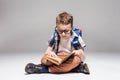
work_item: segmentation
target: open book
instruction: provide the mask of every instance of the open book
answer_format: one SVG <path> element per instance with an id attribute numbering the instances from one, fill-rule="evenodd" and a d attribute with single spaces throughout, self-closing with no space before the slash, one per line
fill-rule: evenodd
<path id="1" fill-rule="evenodd" d="M 74 54 L 68 54 L 66 55 L 62 56 L 64 55 L 58 55 L 58 57 L 52 57 L 48 56 L 47 59 L 49 61 L 57 65 L 59 65 L 63 63 L 65 61 L 71 56 Z"/>

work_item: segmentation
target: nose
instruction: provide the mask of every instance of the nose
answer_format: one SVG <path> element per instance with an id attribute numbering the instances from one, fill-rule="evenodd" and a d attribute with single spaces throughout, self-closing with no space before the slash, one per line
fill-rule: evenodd
<path id="1" fill-rule="evenodd" d="M 65 33 L 63 31 L 62 36 L 65 36 Z"/>

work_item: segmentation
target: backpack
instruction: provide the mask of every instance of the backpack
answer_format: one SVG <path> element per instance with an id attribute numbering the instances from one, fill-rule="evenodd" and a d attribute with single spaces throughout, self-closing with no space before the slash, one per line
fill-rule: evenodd
<path id="1" fill-rule="evenodd" d="M 76 34 L 78 37 L 75 37 L 73 40 L 72 45 L 76 51 L 78 49 L 81 47 L 85 47 L 82 45 L 86 45 L 85 44 L 81 37 L 82 37 L 82 30 L 78 28 L 74 28 L 73 30 Z M 56 30 L 53 35 L 53 42 L 58 44 L 52 44 L 54 45 L 53 50 L 55 50 L 56 54 L 57 53 L 60 40 L 59 39 L 59 35 L 58 37 Z M 57 47 L 58 48 L 55 47 L 56 45 Z"/>

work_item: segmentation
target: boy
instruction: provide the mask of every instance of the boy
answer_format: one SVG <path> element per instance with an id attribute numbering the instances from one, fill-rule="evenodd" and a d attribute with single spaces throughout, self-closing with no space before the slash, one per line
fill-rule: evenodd
<path id="1" fill-rule="evenodd" d="M 89 70 L 87 66 L 88 65 L 82 62 L 86 59 L 85 58 L 84 50 L 85 45 L 84 41 L 82 39 L 79 34 L 79 29 L 73 27 L 73 16 L 70 14 L 66 12 L 62 12 L 64 13 L 60 13 L 56 18 L 56 24 L 55 31 L 53 35 L 53 36 L 49 42 L 49 45 L 46 51 L 44 56 L 43 56 L 41 60 L 41 64 L 40 65 L 36 65 L 32 63 L 27 64 L 25 68 L 25 71 L 30 74 L 35 73 L 60 73 L 75 72 L 79 72 L 87 74 L 90 74 Z M 46 59 L 47 56 L 56 57 L 58 57 L 60 55 L 65 56 L 63 55 L 69 54 L 70 54 L 70 53 L 74 55 L 71 57 L 66 61 L 60 65 L 56 65 L 50 62 Z"/>

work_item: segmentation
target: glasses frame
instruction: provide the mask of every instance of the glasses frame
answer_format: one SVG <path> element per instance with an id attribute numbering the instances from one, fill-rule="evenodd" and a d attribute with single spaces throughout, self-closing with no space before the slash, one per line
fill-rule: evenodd
<path id="1" fill-rule="evenodd" d="M 60 30 L 56 28 L 56 30 L 59 34 L 63 34 L 64 31 L 64 34 L 70 34 L 72 30 Z"/>

